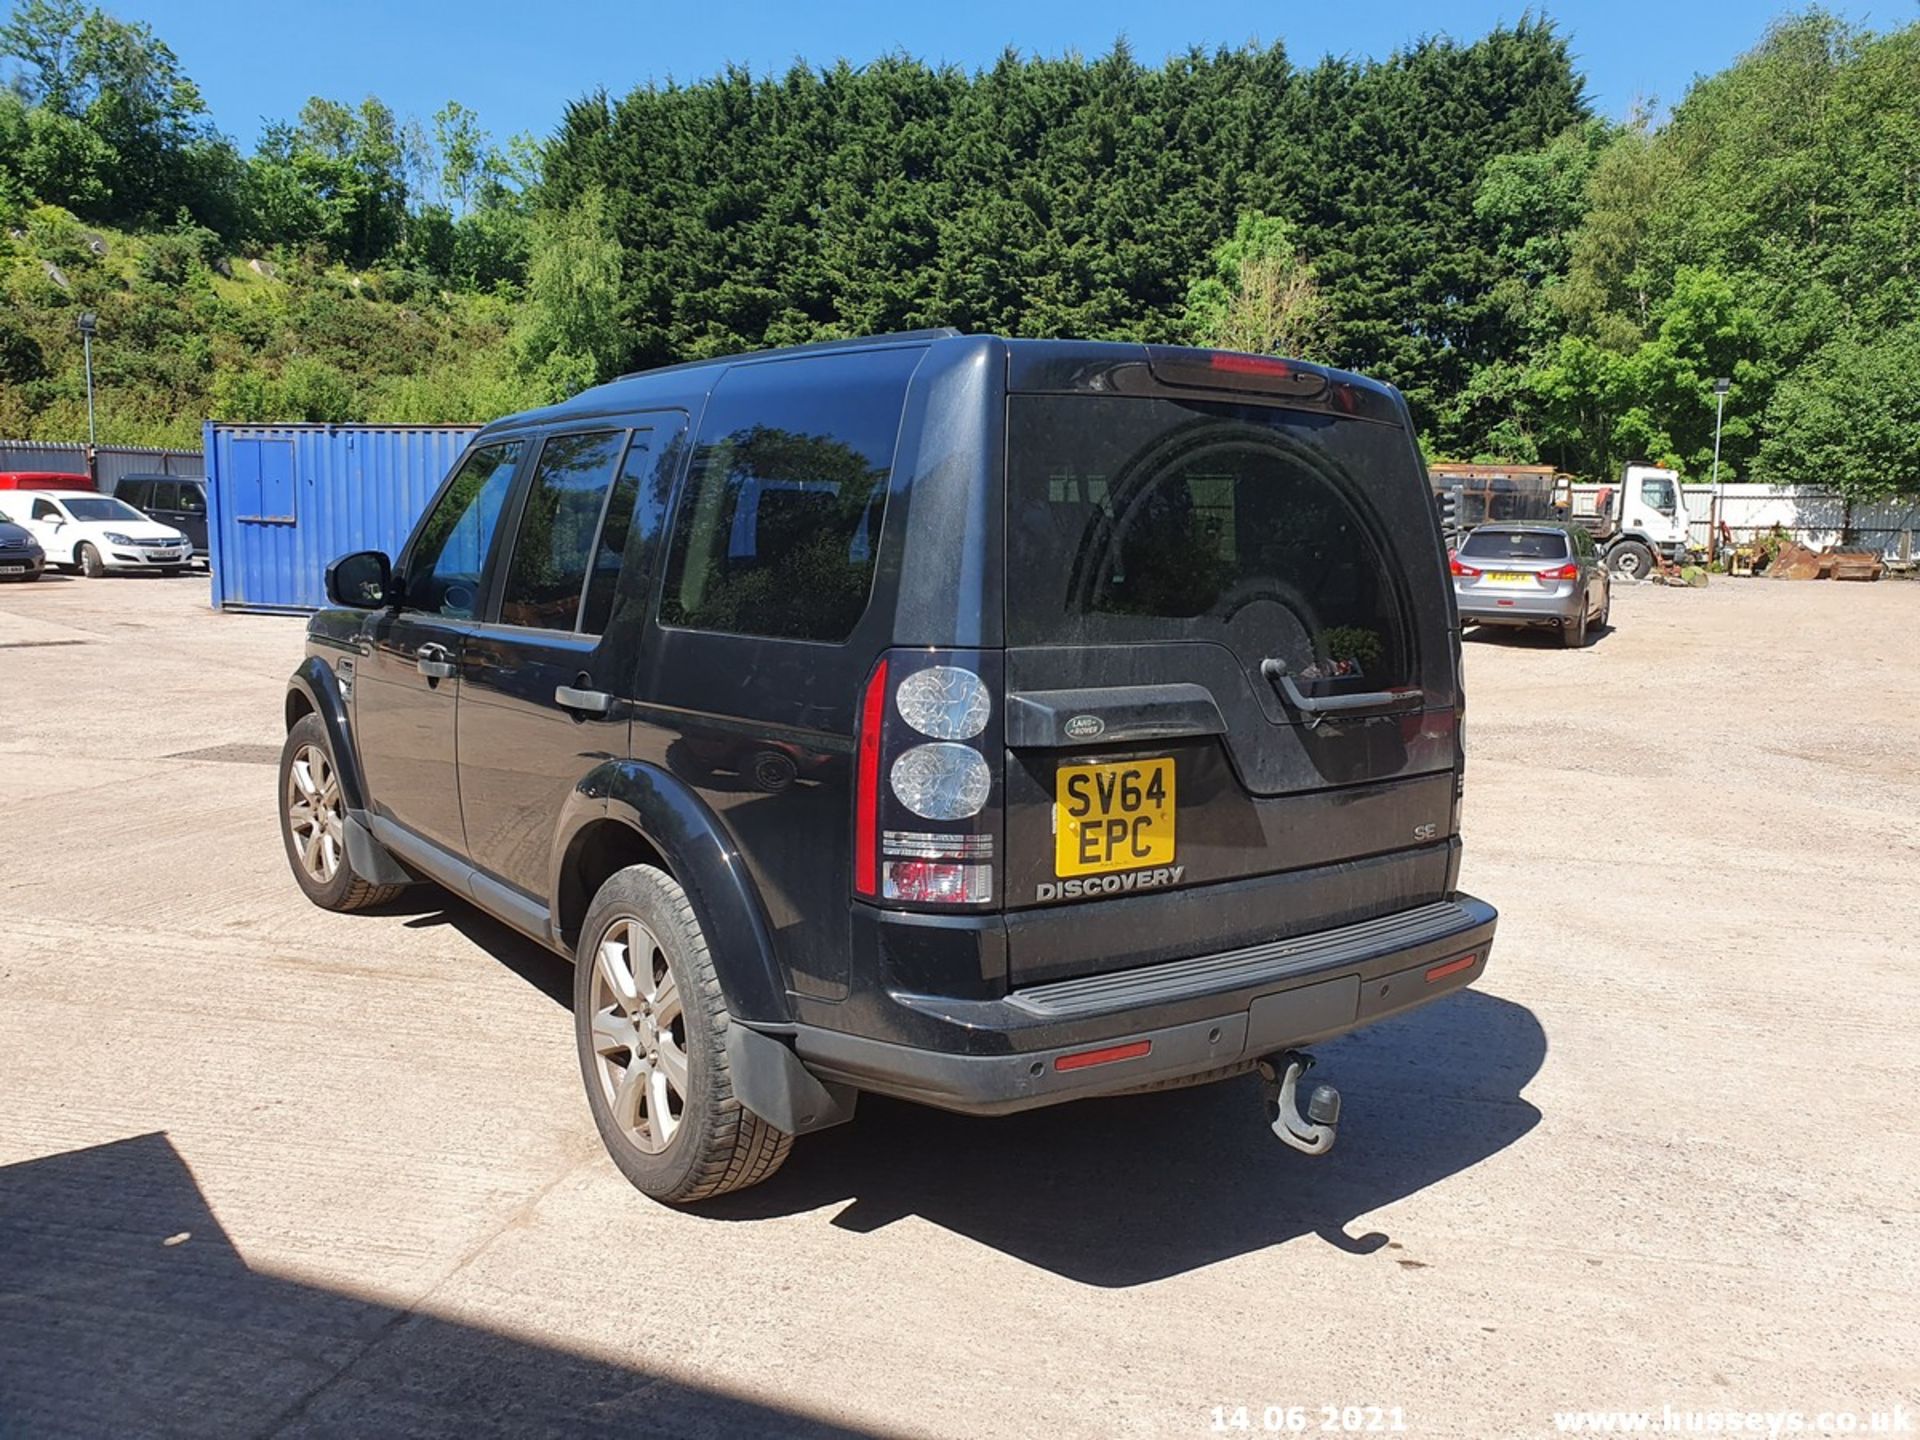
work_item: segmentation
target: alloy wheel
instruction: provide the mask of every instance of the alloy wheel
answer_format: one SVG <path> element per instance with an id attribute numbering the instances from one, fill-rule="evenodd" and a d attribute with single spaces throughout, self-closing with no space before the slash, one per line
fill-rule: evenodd
<path id="1" fill-rule="evenodd" d="M 305 745 L 295 755 L 288 771 L 286 802 L 288 823 L 302 869 L 316 882 L 323 885 L 330 883 L 339 869 L 343 853 L 343 825 L 342 800 L 338 776 L 327 755 L 319 746 Z"/>
<path id="2" fill-rule="evenodd" d="M 595 951 L 592 991 L 592 1029 L 595 1069 L 604 1098 L 619 1129 L 639 1150 L 660 1154 L 672 1143 L 686 1111 L 688 1092 L 685 1013 L 675 978 L 655 936 L 637 920 L 621 916 L 610 923 Z"/>

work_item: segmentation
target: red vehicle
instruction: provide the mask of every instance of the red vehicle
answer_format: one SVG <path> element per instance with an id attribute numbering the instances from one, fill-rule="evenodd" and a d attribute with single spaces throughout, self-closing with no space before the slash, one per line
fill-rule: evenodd
<path id="1" fill-rule="evenodd" d="M 94 490 L 95 486 L 91 476 L 81 472 L 23 471 L 0 471 L 0 491 L 13 490 Z"/>

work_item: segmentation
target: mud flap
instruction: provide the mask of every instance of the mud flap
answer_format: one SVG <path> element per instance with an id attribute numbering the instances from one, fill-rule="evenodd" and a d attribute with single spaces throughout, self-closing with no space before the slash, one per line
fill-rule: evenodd
<path id="1" fill-rule="evenodd" d="M 787 1044 L 735 1021 L 728 1026 L 725 1045 L 734 1096 L 744 1107 L 778 1129 L 790 1134 L 803 1134 L 841 1124 L 853 1118 L 858 1092 L 850 1086 L 825 1082 L 810 1073 Z"/>

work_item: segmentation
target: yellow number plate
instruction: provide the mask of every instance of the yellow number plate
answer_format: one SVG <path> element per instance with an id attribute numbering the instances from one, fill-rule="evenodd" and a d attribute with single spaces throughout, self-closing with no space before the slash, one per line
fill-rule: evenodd
<path id="1" fill-rule="evenodd" d="M 1146 760 L 1058 767 L 1056 775 L 1056 876 L 1076 876 L 1170 864 L 1175 854 L 1175 766 L 1171 757 Z"/>
<path id="2" fill-rule="evenodd" d="M 1528 584 L 1533 582 L 1535 578 L 1532 574 L 1521 572 L 1503 572 L 1489 571 L 1486 578 L 1492 583 L 1505 584 Z"/>

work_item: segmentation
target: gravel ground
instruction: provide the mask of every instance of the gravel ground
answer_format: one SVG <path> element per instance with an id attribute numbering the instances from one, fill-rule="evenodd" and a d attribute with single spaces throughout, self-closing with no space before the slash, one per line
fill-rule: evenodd
<path id="1" fill-rule="evenodd" d="M 1466 887 L 1504 912 L 1489 974 L 1475 991 L 1319 1051 L 1347 1106 L 1337 1151 L 1309 1161 L 1267 1137 L 1250 1082 L 979 1122 L 871 1102 L 854 1125 L 803 1141 L 775 1183 L 690 1215 L 645 1202 L 600 1155 L 572 1057 L 566 965 L 430 889 L 385 915 L 336 917 L 307 908 L 286 872 L 272 810 L 282 685 L 300 650 L 298 621 L 209 613 L 204 580 L 48 580 L 0 589 L 0 1433 L 866 1433 L 955 1436 L 1203 1435 L 1300 1415 L 1309 1434 L 1375 1419 L 1419 1436 L 1549 1435 L 1565 1410 L 1757 1411 L 1887 1410 L 1920 1397 L 1920 768 L 1920 586 L 1716 582 L 1704 592 L 1621 587 L 1612 632 L 1581 653 L 1529 636 L 1470 636 Z"/>

